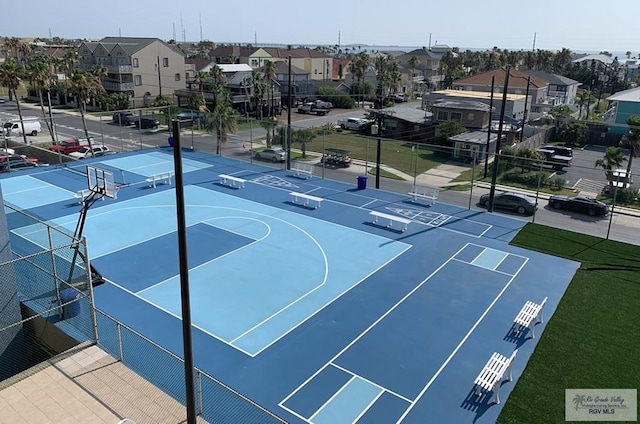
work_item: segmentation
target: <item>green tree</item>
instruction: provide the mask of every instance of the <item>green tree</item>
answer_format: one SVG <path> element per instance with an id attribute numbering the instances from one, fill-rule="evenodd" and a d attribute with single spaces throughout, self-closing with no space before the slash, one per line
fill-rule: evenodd
<path id="1" fill-rule="evenodd" d="M 272 147 L 272 141 L 275 137 L 275 129 L 278 125 L 278 121 L 274 118 L 265 119 L 260 121 L 260 126 L 266 130 L 266 143 L 267 147 Z"/>
<path id="2" fill-rule="evenodd" d="M 56 143 L 53 127 L 53 123 L 51 119 L 51 101 L 50 92 L 52 84 L 52 80 L 50 66 L 44 59 L 38 59 L 29 64 L 26 69 L 26 76 L 27 78 L 38 93 L 41 109 L 41 111 L 49 132 L 51 136 L 52 142 Z M 48 116 L 45 112 L 44 105 L 43 91 L 46 91 L 47 95 L 47 103 L 49 112 Z"/>
<path id="3" fill-rule="evenodd" d="M 0 64 L 0 85 L 7 88 L 9 92 L 9 97 L 14 99 L 16 104 L 22 127 L 23 139 L 25 146 L 27 143 L 27 137 L 24 128 L 23 118 L 21 106 L 16 91 L 21 84 L 25 74 L 25 70 L 17 61 L 11 58 Z"/>
<path id="4" fill-rule="evenodd" d="M 414 85 L 415 73 L 416 68 L 420 65 L 420 61 L 417 56 L 413 55 L 408 61 L 408 66 L 411 72 L 411 91 L 413 95 L 413 93 L 415 89 Z"/>
<path id="5" fill-rule="evenodd" d="M 579 145 L 583 145 L 587 132 L 587 126 L 585 123 L 575 121 L 563 126 L 558 133 L 558 138 L 563 141 L 569 146 Z"/>
<path id="6" fill-rule="evenodd" d="M 301 143 L 302 158 L 306 158 L 307 144 L 313 141 L 317 136 L 317 132 L 312 128 L 306 128 L 304 129 L 294 130 L 292 134 L 292 142 Z"/>
<path id="7" fill-rule="evenodd" d="M 215 132 L 217 137 L 216 154 L 220 155 L 222 151 L 222 144 L 226 142 L 229 134 L 237 132 L 238 126 L 237 122 L 238 114 L 227 102 L 219 101 L 213 110 L 205 119 L 204 126 L 208 131 Z"/>
<path id="8" fill-rule="evenodd" d="M 273 81 L 276 76 L 276 66 L 274 62 L 267 60 L 264 65 L 263 70 L 263 76 L 268 88 L 268 99 L 269 101 L 268 114 L 269 118 L 274 116 L 273 109 Z"/>
<path id="9" fill-rule="evenodd" d="M 595 167 L 599 167 L 604 169 L 611 190 L 613 193 L 613 175 L 612 170 L 616 169 L 621 167 L 626 159 L 623 153 L 622 148 L 610 146 L 606 149 L 604 157 L 595 161 Z"/>
<path id="10" fill-rule="evenodd" d="M 631 175 L 631 169 L 633 158 L 640 156 L 640 116 L 630 116 L 627 120 L 627 124 L 629 127 L 629 133 L 623 139 L 621 142 L 625 145 L 629 147 L 630 152 L 628 161 L 627 166 L 627 175 Z"/>
<path id="11" fill-rule="evenodd" d="M 92 148 L 91 139 L 86 122 L 86 105 L 95 97 L 105 92 L 104 88 L 99 78 L 86 71 L 78 69 L 74 69 L 69 80 L 69 91 L 75 96 L 77 108 L 80 110 L 85 135 L 89 141 L 89 147 Z"/>
<path id="12" fill-rule="evenodd" d="M 441 143 L 446 143 L 449 138 L 459 134 L 465 133 L 467 130 L 465 127 L 454 121 L 447 121 L 440 123 L 437 127 L 436 133 L 438 138 Z"/>

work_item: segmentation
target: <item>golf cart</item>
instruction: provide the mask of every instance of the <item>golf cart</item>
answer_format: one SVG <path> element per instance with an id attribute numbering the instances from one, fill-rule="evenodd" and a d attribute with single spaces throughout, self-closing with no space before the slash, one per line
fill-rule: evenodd
<path id="1" fill-rule="evenodd" d="M 324 165 L 334 167 L 340 167 L 344 168 L 349 167 L 352 161 L 351 157 L 347 154 L 349 153 L 347 150 L 331 148 L 327 148 L 324 155 L 322 156 L 321 161 Z"/>

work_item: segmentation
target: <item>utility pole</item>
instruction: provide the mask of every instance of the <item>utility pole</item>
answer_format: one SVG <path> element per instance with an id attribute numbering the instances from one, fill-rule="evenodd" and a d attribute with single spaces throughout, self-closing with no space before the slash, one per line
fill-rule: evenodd
<path id="1" fill-rule="evenodd" d="M 492 173 L 492 177 L 489 201 L 488 212 L 493 212 L 493 205 L 495 194 L 495 188 L 497 177 L 499 160 L 500 148 L 502 136 L 504 119 L 506 104 L 508 86 L 510 71 L 510 66 L 507 64 L 506 71 L 505 80 L 504 84 L 500 118 L 499 122 L 498 137 L 496 144 Z"/>
<path id="2" fill-rule="evenodd" d="M 487 178 L 488 168 L 488 161 L 490 152 L 491 130 L 493 111 L 494 88 L 495 82 L 495 76 L 496 75 L 492 76 L 491 89 L 490 103 L 489 116 L 489 126 L 487 132 L 487 139 L 485 151 L 484 177 L 482 178 Z"/>
<path id="3" fill-rule="evenodd" d="M 527 79 L 527 84 L 525 97 L 524 116 L 523 114 L 522 126 L 520 136 L 520 141 L 522 144 L 525 124 L 526 123 L 527 113 L 528 100 L 530 84 L 530 75 Z"/>
<path id="4" fill-rule="evenodd" d="M 161 74 L 160 61 L 160 57 L 158 54 L 157 59 L 157 64 L 158 76 L 159 94 L 160 98 L 162 95 L 162 87 Z"/>

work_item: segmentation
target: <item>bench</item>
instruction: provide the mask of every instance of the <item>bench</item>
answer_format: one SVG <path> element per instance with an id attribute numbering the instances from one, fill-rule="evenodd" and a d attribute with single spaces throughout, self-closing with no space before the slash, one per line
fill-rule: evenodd
<path id="1" fill-rule="evenodd" d="M 541 303 L 537 304 L 531 301 L 527 301 L 515 318 L 514 323 L 518 326 L 518 333 L 526 328 L 530 329 L 531 337 L 535 339 L 534 331 L 534 327 L 537 322 L 543 323 L 542 312 L 547 300 L 546 296 Z"/>
<path id="2" fill-rule="evenodd" d="M 381 218 L 388 221 L 387 228 L 393 228 L 393 222 L 396 222 L 402 224 L 401 232 L 405 232 L 408 228 L 408 224 L 412 222 L 411 220 L 406 218 L 394 215 L 391 215 L 376 211 L 371 211 L 370 214 L 373 218 L 372 223 L 374 224 L 378 224 L 378 219 Z"/>
<path id="3" fill-rule="evenodd" d="M 79 199 L 78 203 L 82 204 L 93 192 L 89 189 L 81 189 L 83 190 L 78 190 L 74 195 L 75 199 Z M 102 200 L 104 200 L 104 197 L 102 197 Z"/>
<path id="4" fill-rule="evenodd" d="M 434 205 L 439 193 L 438 190 L 423 188 L 414 186 L 411 192 L 408 193 L 412 202 L 417 202 L 421 200 L 425 201 L 429 205 Z"/>
<path id="5" fill-rule="evenodd" d="M 146 182 L 149 183 L 149 187 L 157 188 L 156 187 L 156 183 L 164 181 L 163 182 L 170 185 L 173 184 L 171 180 L 174 175 L 174 171 L 166 171 L 168 172 L 164 172 L 152 175 L 146 179 Z"/>
<path id="6" fill-rule="evenodd" d="M 221 179 L 220 183 L 229 187 L 238 188 L 244 188 L 244 183 L 245 185 L 246 180 L 241 178 L 232 176 L 230 175 L 220 174 L 218 177 Z"/>
<path id="7" fill-rule="evenodd" d="M 303 193 L 295 192 L 291 192 L 290 195 L 292 199 L 292 203 L 297 204 L 301 204 L 305 206 L 310 207 L 310 202 L 315 202 L 314 208 L 319 208 L 321 203 L 324 199 L 322 198 Z M 302 203 L 298 203 L 298 199 L 302 200 Z"/>
<path id="8" fill-rule="evenodd" d="M 307 179 L 312 177 L 313 175 L 313 166 L 308 164 L 295 163 L 293 168 L 290 170 L 292 171 L 294 176 L 299 178 L 303 177 L 307 178 Z"/>
<path id="9" fill-rule="evenodd" d="M 488 392 L 493 391 L 493 398 L 498 405 L 500 403 L 499 394 L 499 390 L 502 382 L 505 378 L 505 373 L 507 381 L 512 381 L 512 375 L 511 368 L 517 354 L 517 348 L 512 354 L 510 358 L 508 358 L 496 352 L 494 352 L 475 380 L 474 383 L 476 387 L 476 395 L 480 397 L 482 389 Z"/>

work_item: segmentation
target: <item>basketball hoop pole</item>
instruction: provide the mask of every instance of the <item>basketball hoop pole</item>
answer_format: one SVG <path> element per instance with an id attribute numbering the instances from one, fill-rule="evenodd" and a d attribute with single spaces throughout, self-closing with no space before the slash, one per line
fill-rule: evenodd
<path id="1" fill-rule="evenodd" d="M 183 346 L 184 360 L 187 424 L 196 424 L 197 417 L 196 413 L 195 388 L 193 374 L 194 365 L 193 360 L 190 303 L 187 252 L 187 240 L 184 189 L 180 135 L 180 124 L 178 120 L 172 120 L 174 165 L 178 243 L 182 315 Z"/>

